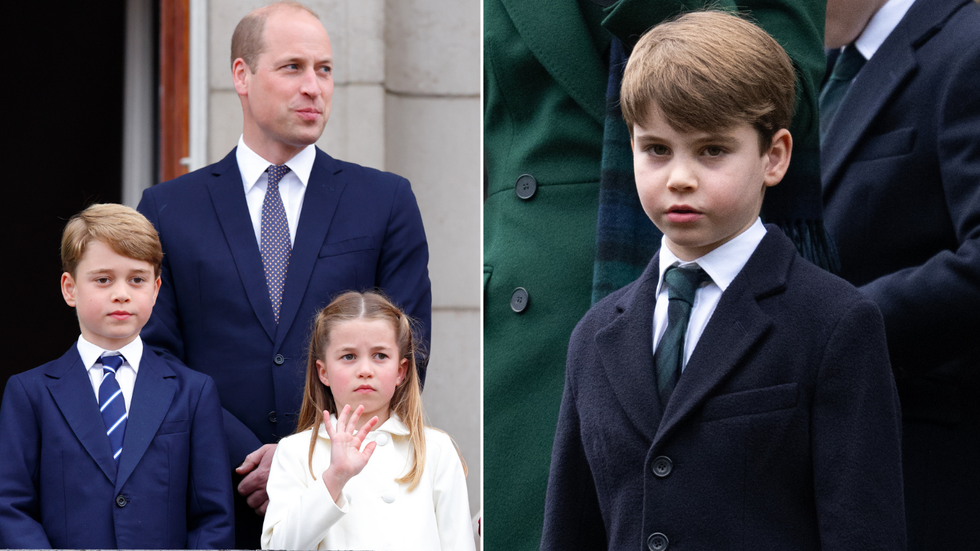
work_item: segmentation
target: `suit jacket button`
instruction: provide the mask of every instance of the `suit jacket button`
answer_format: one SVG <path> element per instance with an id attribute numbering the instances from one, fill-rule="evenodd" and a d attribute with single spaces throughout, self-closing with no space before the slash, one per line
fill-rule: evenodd
<path id="1" fill-rule="evenodd" d="M 647 541 L 647 546 L 650 551 L 667 551 L 669 544 L 668 538 L 662 533 L 657 532 L 650 535 Z"/>
<path id="2" fill-rule="evenodd" d="M 128 503 L 128 499 L 124 496 L 120 494 L 115 499 L 115 503 L 118 507 L 122 508 L 126 506 Z"/>
<path id="3" fill-rule="evenodd" d="M 652 470 L 654 475 L 659 478 L 666 478 L 672 471 L 672 462 L 667 456 L 660 456 L 655 458 L 652 465 Z"/>
<path id="4" fill-rule="evenodd" d="M 277 354 L 274 358 L 274 362 L 277 366 L 281 366 L 285 363 L 285 359 L 283 355 L 279 354 Z"/>
<path id="5" fill-rule="evenodd" d="M 513 292 L 510 302 L 510 305 L 513 311 L 517 313 L 522 313 L 527 307 L 529 300 L 528 292 L 522 287 L 517 287 Z"/>
<path id="6" fill-rule="evenodd" d="M 529 200 L 535 195 L 537 187 L 536 179 L 532 176 L 528 174 L 522 174 L 517 180 L 515 186 L 515 192 L 518 197 L 523 200 Z"/>
<path id="7" fill-rule="evenodd" d="M 272 411 L 268 414 L 268 418 L 271 423 L 276 423 L 277 421 L 277 416 L 276 411 Z"/>

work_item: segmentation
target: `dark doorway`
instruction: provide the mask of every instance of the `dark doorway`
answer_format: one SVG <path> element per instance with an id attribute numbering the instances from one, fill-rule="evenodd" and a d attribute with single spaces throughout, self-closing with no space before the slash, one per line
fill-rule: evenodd
<path id="1" fill-rule="evenodd" d="M 3 311 L 2 349 L 6 355 L 0 363 L 0 386 L 5 386 L 8 377 L 60 357 L 78 337 L 79 329 L 74 310 L 66 305 L 60 294 L 60 234 L 69 217 L 93 202 L 119 202 L 121 198 L 125 13 L 124 0 L 100 2 L 64 2 L 36 8 L 44 13 L 8 21 L 4 32 L 8 57 L 13 63 L 6 68 L 3 86 L 5 109 L 9 116 L 5 134 L 3 188 L 14 190 L 3 203 L 12 219 L 3 238 Z"/>

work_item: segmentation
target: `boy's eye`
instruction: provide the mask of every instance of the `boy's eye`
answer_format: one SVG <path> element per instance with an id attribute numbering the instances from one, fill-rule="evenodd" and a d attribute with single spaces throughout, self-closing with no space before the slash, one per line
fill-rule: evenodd
<path id="1" fill-rule="evenodd" d="M 109 282 L 109 278 L 107 277 L 98 277 L 100 278 L 96 278 L 95 281 L 100 284 L 105 284 Z"/>
<path id="2" fill-rule="evenodd" d="M 669 149 L 665 145 L 659 144 L 652 144 L 648 150 L 655 155 L 665 155 L 669 154 Z"/>
<path id="3" fill-rule="evenodd" d="M 722 147 L 718 146 L 706 146 L 703 151 L 705 155 L 712 157 L 718 156 L 722 155 L 725 151 Z"/>
<path id="4" fill-rule="evenodd" d="M 145 278 L 137 276 L 138 277 L 133 277 L 131 281 L 135 284 L 141 284 L 145 282 L 146 280 Z"/>

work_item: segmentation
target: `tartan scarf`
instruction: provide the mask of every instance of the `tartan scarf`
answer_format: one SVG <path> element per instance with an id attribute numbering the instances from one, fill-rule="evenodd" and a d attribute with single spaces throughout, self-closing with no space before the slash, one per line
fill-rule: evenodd
<path id="1" fill-rule="evenodd" d="M 606 101 L 592 298 L 593 305 L 610 293 L 637 279 L 660 246 L 662 234 L 644 212 L 637 193 L 628 131 L 620 107 L 620 88 L 628 56 L 620 40 L 612 38 Z M 783 184 L 767 190 L 762 210 L 763 221 L 778 225 L 794 243 L 803 257 L 833 273 L 839 273 L 839 263 L 835 247 L 823 227 L 820 188 L 819 148 L 802 149 L 793 151 L 793 158 Z"/>

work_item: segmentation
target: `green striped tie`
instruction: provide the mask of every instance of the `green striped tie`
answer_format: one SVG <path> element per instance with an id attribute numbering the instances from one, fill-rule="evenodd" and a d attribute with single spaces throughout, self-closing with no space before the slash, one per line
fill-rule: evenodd
<path id="1" fill-rule="evenodd" d="M 697 289 L 705 282 L 710 281 L 710 277 L 699 267 L 689 268 L 681 268 L 675 265 L 668 268 L 664 275 L 668 293 L 667 327 L 654 355 L 654 361 L 656 368 L 658 390 L 662 404 L 664 408 L 679 379 L 684 355 L 684 342 L 694 300 Z"/>

